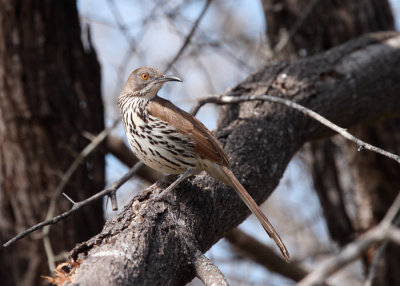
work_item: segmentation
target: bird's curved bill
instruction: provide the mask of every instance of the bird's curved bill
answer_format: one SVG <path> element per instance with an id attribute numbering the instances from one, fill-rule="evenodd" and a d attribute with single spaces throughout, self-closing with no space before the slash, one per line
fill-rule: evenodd
<path id="1" fill-rule="evenodd" d="M 178 77 L 174 76 L 165 75 L 161 77 L 156 80 L 156 81 L 162 83 L 160 82 L 174 81 L 183 82 L 181 81 L 183 80 Z"/>

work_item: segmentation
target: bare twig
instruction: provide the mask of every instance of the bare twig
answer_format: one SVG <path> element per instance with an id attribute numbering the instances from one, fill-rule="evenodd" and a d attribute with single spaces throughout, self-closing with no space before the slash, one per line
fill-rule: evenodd
<path id="1" fill-rule="evenodd" d="M 107 2 L 109 5 L 112 14 L 119 29 L 125 38 L 128 43 L 130 47 L 131 52 L 134 53 L 136 52 L 136 43 L 133 37 L 129 34 L 128 30 L 129 30 L 126 26 L 122 21 L 122 17 L 118 9 L 114 0 L 108 0 Z"/>
<path id="2" fill-rule="evenodd" d="M 399 213 L 400 209 L 400 193 L 398 194 L 396 198 L 392 205 L 387 212 L 383 220 L 382 219 L 382 223 L 389 225 L 393 223 Z"/>
<path id="3" fill-rule="evenodd" d="M 87 22 L 92 23 L 94 23 L 106 26 L 107 27 L 114 28 L 118 28 L 118 26 L 114 23 L 110 22 L 106 19 L 100 17 L 94 14 L 80 14 L 80 19 L 81 23 Z"/>
<path id="4" fill-rule="evenodd" d="M 344 247 L 339 254 L 321 264 L 317 269 L 312 272 L 301 281 L 298 286 L 322 285 L 327 278 L 351 262 L 357 259 L 373 244 L 389 240 L 396 243 L 400 243 L 399 237 L 400 235 L 400 230 L 391 224 L 398 213 L 400 209 L 400 194 L 399 194 L 386 214 L 383 220 L 379 224 L 368 231 L 358 238 L 358 239 Z"/>
<path id="5" fill-rule="evenodd" d="M 199 251 L 197 251 L 194 263 L 194 267 L 197 277 L 207 286 L 225 286 L 229 285 L 226 279 L 217 266 L 210 260 L 206 257 Z"/>
<path id="6" fill-rule="evenodd" d="M 238 229 L 234 229 L 227 233 L 225 237 L 232 245 L 238 248 L 240 253 L 245 253 L 247 257 L 258 263 L 262 265 L 268 269 L 295 281 L 299 281 L 307 275 L 310 271 L 299 263 L 293 262 L 287 263 L 284 259 L 268 246 L 262 243 L 249 235 Z"/>
<path id="7" fill-rule="evenodd" d="M 364 284 L 364 286 L 372 286 L 372 283 L 376 275 L 378 269 L 379 263 L 387 247 L 388 243 L 389 242 L 386 242 L 382 244 L 376 252 L 375 255 L 374 259 L 369 271 L 368 276 Z"/>
<path id="8" fill-rule="evenodd" d="M 206 97 L 202 98 L 199 98 L 196 103 L 191 109 L 189 113 L 193 115 L 196 115 L 202 106 L 209 103 L 219 104 L 223 104 L 225 103 L 221 102 L 221 97 L 222 99 L 223 95 L 214 95 Z M 227 102 L 226 104 L 228 104 Z"/>
<path id="9" fill-rule="evenodd" d="M 207 103 L 224 104 L 230 104 L 243 102 L 250 101 L 267 101 L 282 104 L 299 111 L 308 116 L 316 120 L 331 129 L 335 131 L 347 139 L 354 142 L 359 146 L 359 150 L 366 149 L 377 153 L 387 157 L 394 160 L 398 163 L 400 163 L 400 156 L 396 155 L 367 143 L 347 132 L 346 129 L 340 127 L 317 113 L 299 104 L 289 100 L 269 95 L 256 95 L 242 96 L 238 97 L 234 96 L 221 95 L 219 96 L 212 96 L 204 98 L 199 100 L 195 106 L 191 109 L 191 114 L 196 114 L 201 107 Z"/>
<path id="10" fill-rule="evenodd" d="M 222 39 L 220 36 L 220 41 L 211 40 L 206 37 L 206 39 L 202 39 L 200 42 L 192 38 L 190 42 L 191 46 L 195 48 L 195 52 L 191 55 L 193 59 L 197 59 L 196 53 L 203 48 L 206 47 L 213 49 L 222 56 L 226 58 L 231 59 L 236 62 L 239 67 L 249 71 L 253 70 L 252 69 L 247 61 L 243 60 L 237 56 L 237 53 L 233 52 L 228 48 L 229 44 L 233 40 L 223 37 L 222 35 Z M 211 30 L 205 30 L 199 31 L 196 33 L 201 35 L 200 36 L 208 35 L 215 31 Z M 181 33 L 176 24 L 172 21 L 170 21 L 171 25 L 175 28 L 176 33 L 183 37 L 183 33 Z M 169 18 L 167 14 L 167 19 L 170 20 L 170 16 Z M 182 55 L 183 51 L 179 53 Z M 184 47 L 187 48 L 188 44 Z M 172 64 L 169 68 L 172 68 Z M 176 58 L 175 62 L 178 60 Z M 234 38 L 237 39 L 237 37 Z"/>
<path id="11" fill-rule="evenodd" d="M 54 216 L 55 206 L 56 208 L 56 202 L 57 198 L 61 195 L 65 187 L 83 160 L 97 148 L 101 144 L 111 131 L 117 125 L 118 121 L 115 121 L 111 127 L 105 129 L 101 132 L 93 139 L 91 143 L 86 146 L 75 159 L 68 169 L 64 174 L 60 182 L 52 195 L 50 203 L 46 216 L 46 220 Z M 48 229 L 47 229 L 44 234 L 48 234 Z"/>
<path id="12" fill-rule="evenodd" d="M 134 176 L 139 169 L 143 167 L 143 163 L 138 163 L 127 173 L 122 177 L 111 185 L 111 186 L 96 194 L 82 201 L 74 203 L 71 209 L 55 217 L 46 220 L 33 226 L 14 237 L 2 245 L 2 247 L 6 247 L 21 239 L 27 235 L 31 233 L 48 225 L 55 224 L 69 216 L 81 208 L 101 198 L 106 195 L 107 195 L 121 187 L 124 183 Z"/>
<path id="13" fill-rule="evenodd" d="M 135 26 L 141 26 L 142 28 L 139 32 L 135 33 L 135 37 L 132 36 L 130 32 L 129 26 L 127 22 L 123 21 L 122 16 L 118 9 L 116 1 L 112 0 L 108 0 L 108 4 L 117 24 L 117 28 L 120 30 L 121 34 L 125 37 L 129 47 L 121 58 L 120 64 L 116 67 L 117 79 L 115 82 L 114 94 L 118 94 L 120 91 L 121 85 L 125 82 L 126 78 L 126 69 L 130 67 L 130 62 L 135 55 L 139 57 L 142 62 L 147 62 L 146 53 L 143 53 L 140 48 L 136 43 L 140 43 L 141 40 L 146 34 L 147 29 L 144 28 L 154 19 L 156 14 L 159 9 L 163 10 L 162 8 L 164 4 L 162 3 L 154 3 L 154 6 L 149 14 L 146 18 L 142 19 L 135 24 Z"/>
<path id="14" fill-rule="evenodd" d="M 125 52 L 123 57 L 121 57 L 121 63 L 116 68 L 117 80 L 116 80 L 114 89 L 113 94 L 119 94 L 124 83 L 126 79 L 126 71 L 129 66 L 129 62 L 133 56 L 135 54 L 134 53 L 131 49 L 127 49 Z"/>
<path id="15" fill-rule="evenodd" d="M 76 202 L 71 199 L 66 193 L 62 193 L 63 196 L 70 202 L 72 203 L 70 204 L 75 204 Z"/>
<path id="16" fill-rule="evenodd" d="M 64 174 L 60 182 L 52 195 L 47 213 L 45 219 L 46 221 L 54 216 L 57 200 L 62 193 L 64 189 L 79 166 L 86 157 L 90 154 L 101 144 L 111 131 L 117 125 L 118 121 L 115 121 L 111 127 L 105 129 L 93 138 L 92 142 L 87 145 L 80 153 L 73 162 Z M 54 255 L 48 235 L 50 230 L 50 224 L 42 230 L 42 236 L 45 250 L 48 260 L 50 271 L 55 271 L 55 264 Z"/>
<path id="17" fill-rule="evenodd" d="M 175 64 L 190 43 L 191 40 L 201 20 L 205 14 L 208 8 L 212 1 L 213 0 L 206 0 L 205 6 L 204 7 L 200 14 L 194 23 L 189 33 L 185 38 L 185 40 L 180 49 L 174 57 L 168 64 L 165 70 L 165 72 L 169 71 L 171 67 Z"/>
<path id="18" fill-rule="evenodd" d="M 112 191 L 108 196 L 109 196 L 111 202 L 111 206 L 113 211 L 117 211 L 118 209 L 118 207 L 116 195 L 116 191 Z"/>
<path id="19" fill-rule="evenodd" d="M 45 251 L 47 259 L 48 265 L 50 272 L 54 272 L 56 268 L 55 269 L 55 264 L 56 260 L 55 259 L 55 255 L 52 247 L 51 242 L 48 235 L 42 237 L 43 241 L 43 244 Z"/>
<path id="20" fill-rule="evenodd" d="M 319 0 L 311 0 L 303 11 L 301 15 L 291 27 L 287 35 L 282 37 L 272 50 L 272 54 L 271 54 L 270 58 L 272 58 L 278 53 L 283 50 L 292 38 L 297 32 L 298 30 L 304 23 Z"/>

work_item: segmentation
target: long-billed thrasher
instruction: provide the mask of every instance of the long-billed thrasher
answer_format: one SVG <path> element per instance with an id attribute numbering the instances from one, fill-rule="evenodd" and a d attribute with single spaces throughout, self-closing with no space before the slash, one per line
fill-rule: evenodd
<path id="1" fill-rule="evenodd" d="M 277 244 L 286 260 L 288 261 L 290 256 L 284 244 L 272 225 L 246 190 L 237 179 L 232 171 L 226 155 L 216 137 L 198 120 L 190 114 L 178 108 L 169 101 L 157 96 L 159 90 L 167 81 L 183 81 L 175 76 L 166 76 L 157 69 L 150 67 L 141 67 L 132 72 L 118 98 L 118 103 L 122 116 L 125 130 L 130 146 L 137 157 L 148 166 L 166 174 L 182 174 L 176 181 L 167 188 L 165 192 L 173 188 L 179 183 L 190 175 L 198 173 L 204 170 L 213 177 L 234 188 L 239 196 L 257 218 L 268 234 Z"/>

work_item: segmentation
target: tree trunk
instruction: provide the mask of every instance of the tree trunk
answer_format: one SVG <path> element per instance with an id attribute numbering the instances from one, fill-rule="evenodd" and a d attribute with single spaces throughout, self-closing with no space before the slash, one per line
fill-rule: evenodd
<path id="1" fill-rule="evenodd" d="M 82 259 L 69 275 L 70 281 L 67 285 L 183 285 L 194 277 L 194 263 L 197 249 L 204 253 L 228 231 L 245 219 L 249 212 L 233 190 L 203 174 L 183 183 L 161 200 L 157 200 L 157 193 L 169 184 L 159 182 L 132 200 L 116 218 L 108 222 L 102 232 L 88 241 L 77 246 L 70 255 L 74 259 Z M 398 97 L 400 90 L 400 70 L 395 68 L 400 64 L 400 33 L 386 33 L 377 35 L 368 35 L 322 54 L 292 63 L 283 62 L 266 66 L 250 76 L 243 82 L 228 92 L 228 95 L 236 96 L 266 93 L 291 99 L 310 108 L 345 128 L 375 121 L 380 118 L 398 115 L 400 104 Z M 266 102 L 249 102 L 226 107 L 220 120 L 217 135 L 230 159 L 234 173 L 258 203 L 264 201 L 277 185 L 289 161 L 304 142 L 332 135 L 332 131 L 313 120 L 289 108 Z M 354 94 L 354 87 L 359 91 Z"/>
<path id="2" fill-rule="evenodd" d="M 341 245 L 343 245 L 380 221 L 397 194 L 400 186 L 400 178 L 397 173 L 398 168 L 395 163 L 384 157 L 368 152 L 357 152 L 353 144 L 339 137 L 335 142 L 329 139 L 322 142 L 311 143 L 307 150 L 309 164 L 314 180 L 314 185 L 321 202 L 331 237 Z M 301 55 L 310 55 L 321 52 L 355 37 L 370 32 L 394 29 L 394 21 L 388 1 L 369 0 L 345 1 L 313 1 L 263 0 L 263 4 L 268 28 L 267 35 L 271 46 L 275 46 L 283 35 L 291 34 L 288 44 L 277 55 L 280 59 L 295 58 Z M 400 132 L 398 119 L 388 119 L 373 123 L 368 127 L 356 127 L 352 129 L 352 133 L 366 141 L 396 154 L 400 154 Z M 395 259 L 400 256 L 400 247 L 389 245 L 379 267 L 378 276 L 373 285 L 400 285 L 400 278 L 396 270 L 400 268 L 400 261 Z M 356 198 L 353 207 L 357 210 L 357 214 L 351 221 L 345 207 L 344 198 L 344 193 Z M 292 28 L 299 18 L 306 13 L 307 14 L 294 34 L 290 32 Z M 345 156 L 347 163 L 346 172 L 340 165 L 340 154 Z M 372 262 L 374 251 L 372 250 L 365 261 L 367 266 Z M 350 175 L 352 184 L 347 183 Z"/>
<path id="3" fill-rule="evenodd" d="M 82 136 L 85 131 L 95 134 L 104 128 L 103 110 L 100 87 L 100 70 L 96 55 L 88 40 L 88 50 L 84 49 L 80 39 L 81 30 L 75 1 L 67 1 L 1 0 L 0 18 L 0 239 L 2 243 L 32 225 L 44 220 L 49 206 L 50 199 L 62 176 L 77 155 L 89 142 Z M 39 285 L 43 280 L 40 275 L 49 275 L 48 266 L 42 240 L 32 235 L 5 249 L 0 249 L 0 279 L 2 285 Z M 78 214 L 51 228 L 50 237 L 55 255 L 67 250 L 76 243 L 86 239 L 99 231 L 103 223 L 102 204 L 100 202 L 83 210 Z M 104 155 L 99 152 L 89 156 L 76 172 L 68 184 L 64 191 L 75 200 L 80 200 L 100 190 L 104 184 Z M 69 202 L 61 197 L 57 199 L 56 214 L 71 207 Z"/>
<path id="4" fill-rule="evenodd" d="M 323 1 L 307 0 L 300 0 L 296 1 L 288 0 L 262 0 L 266 20 L 268 40 L 271 48 L 275 47 L 282 37 L 290 36 L 287 44 L 276 56 L 281 59 L 296 58 L 300 56 L 308 56 L 316 54 L 329 49 L 346 41 L 366 33 L 377 31 L 390 30 L 394 29 L 394 22 L 389 3 L 385 0 L 361 0 L 345 1 L 327 0 Z"/>

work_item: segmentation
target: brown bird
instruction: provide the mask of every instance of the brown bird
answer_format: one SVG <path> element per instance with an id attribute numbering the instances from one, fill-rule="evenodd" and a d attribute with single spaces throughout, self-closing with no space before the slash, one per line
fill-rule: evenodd
<path id="1" fill-rule="evenodd" d="M 165 192 L 173 188 L 179 183 L 190 175 L 199 173 L 204 170 L 213 177 L 234 188 L 239 196 L 257 218 L 268 234 L 273 239 L 280 249 L 284 257 L 288 261 L 290 257 L 284 244 L 272 225 L 246 190 L 237 179 L 232 171 L 226 155 L 217 139 L 200 121 L 190 114 L 178 108 L 169 101 L 157 96 L 159 90 L 167 81 L 183 81 L 175 76 L 166 76 L 157 69 L 150 67 L 141 67 L 132 72 L 118 98 L 118 102 L 123 120 L 125 130 L 130 146 L 137 157 L 148 166 L 166 174 L 182 174 L 176 181 L 167 188 Z"/>

